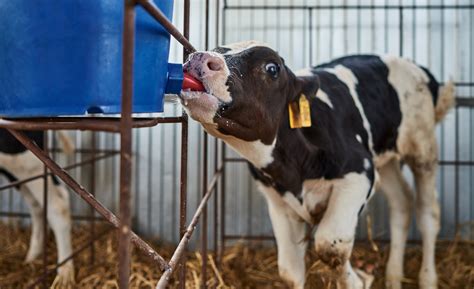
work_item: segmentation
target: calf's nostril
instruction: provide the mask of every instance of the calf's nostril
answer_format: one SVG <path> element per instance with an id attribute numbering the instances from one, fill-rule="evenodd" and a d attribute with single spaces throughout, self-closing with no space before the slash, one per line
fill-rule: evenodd
<path id="1" fill-rule="evenodd" d="M 222 65 L 217 61 L 210 59 L 207 63 L 207 67 L 212 71 L 218 71 L 222 70 Z"/>

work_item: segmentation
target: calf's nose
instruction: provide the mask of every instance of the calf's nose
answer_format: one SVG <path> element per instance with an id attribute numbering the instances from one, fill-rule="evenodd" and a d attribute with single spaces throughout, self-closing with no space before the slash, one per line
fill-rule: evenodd
<path id="1" fill-rule="evenodd" d="M 212 76 L 223 72 L 225 68 L 225 62 L 222 56 L 216 54 L 211 52 L 197 52 L 192 55 L 190 60 L 185 65 L 184 70 L 189 71 L 193 70 L 201 77 Z"/>

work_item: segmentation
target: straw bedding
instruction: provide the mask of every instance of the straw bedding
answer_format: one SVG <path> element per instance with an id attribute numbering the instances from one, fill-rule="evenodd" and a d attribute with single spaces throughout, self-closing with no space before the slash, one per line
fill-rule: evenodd
<path id="1" fill-rule="evenodd" d="M 288 288 L 278 276 L 275 247 L 265 247 L 254 244 L 238 243 L 226 249 L 222 268 L 217 266 L 213 256 L 208 256 L 208 285 L 213 288 Z M 0 224 L 0 288 L 27 288 L 41 273 L 41 259 L 27 265 L 23 263 L 29 240 L 29 230 Z M 117 262 L 115 235 L 112 230 L 95 244 L 95 263 L 91 265 L 91 252 L 88 248 L 75 258 L 76 272 L 76 288 L 117 288 L 115 271 Z M 455 240 L 448 242 L 438 242 L 437 259 L 437 267 L 439 275 L 439 284 L 441 289 L 474 289 L 474 242 L 470 241 Z M 388 253 L 388 246 L 369 242 L 355 246 L 352 263 L 356 266 L 372 272 L 375 276 L 374 289 L 384 288 L 383 283 L 384 266 Z M 131 288 L 154 288 L 160 274 L 148 260 L 138 252 L 134 250 L 132 266 Z M 310 249 L 307 259 L 308 275 L 307 288 L 335 288 L 329 273 L 325 271 Z M 409 246 L 406 255 L 404 289 L 417 289 L 416 278 L 421 258 L 420 246 Z M 202 257 L 198 252 L 189 252 L 187 266 L 187 288 L 199 288 Z M 85 226 L 74 230 L 74 248 L 78 248 L 87 243 L 89 234 Z M 168 260 L 175 247 L 159 243 L 158 252 Z M 53 264 L 56 258 L 54 243 L 51 235 L 48 244 L 48 256 L 49 264 Z M 178 283 L 176 276 L 171 280 L 171 288 L 176 288 Z M 48 280 L 50 285 L 54 277 L 54 273 Z M 102 226 L 95 231 L 102 231 L 106 227 Z"/>

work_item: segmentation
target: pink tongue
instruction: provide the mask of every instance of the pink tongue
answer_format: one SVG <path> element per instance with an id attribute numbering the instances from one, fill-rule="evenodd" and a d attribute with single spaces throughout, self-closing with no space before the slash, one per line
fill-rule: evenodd
<path id="1" fill-rule="evenodd" d="M 205 89 L 202 83 L 195 78 L 189 74 L 185 72 L 182 86 L 182 89 L 189 89 L 195 91 L 205 91 Z"/>

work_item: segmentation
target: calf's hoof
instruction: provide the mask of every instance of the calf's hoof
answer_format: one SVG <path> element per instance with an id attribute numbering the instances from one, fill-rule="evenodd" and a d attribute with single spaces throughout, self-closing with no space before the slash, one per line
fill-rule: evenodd
<path id="1" fill-rule="evenodd" d="M 57 275 L 52 284 L 50 288 L 53 289 L 73 289 L 75 284 L 75 278 L 74 267 L 72 263 L 73 262 L 67 262 L 67 263 L 60 267 L 58 269 Z"/>
<path id="2" fill-rule="evenodd" d="M 419 288 L 422 289 L 437 289 L 438 287 L 437 280 L 437 276 L 435 270 L 421 269 L 419 276 Z"/>

